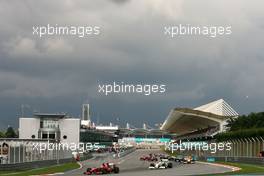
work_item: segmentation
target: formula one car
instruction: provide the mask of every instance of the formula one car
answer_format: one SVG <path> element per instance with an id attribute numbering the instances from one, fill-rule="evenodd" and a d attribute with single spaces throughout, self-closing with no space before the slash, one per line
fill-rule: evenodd
<path id="1" fill-rule="evenodd" d="M 160 159 L 162 160 L 163 159 L 168 159 L 170 161 L 176 161 L 176 157 L 175 156 L 165 155 L 160 155 Z"/>
<path id="2" fill-rule="evenodd" d="M 155 157 L 155 155 L 149 154 L 148 156 L 144 156 L 140 157 L 140 160 L 143 161 L 158 161 L 158 159 L 159 158 Z"/>
<path id="3" fill-rule="evenodd" d="M 115 174 L 119 173 L 119 167 L 118 167 L 113 163 L 104 163 L 100 166 L 102 167 L 94 168 L 87 168 L 86 172 L 85 172 L 82 174 L 89 175 L 97 175 L 106 174 L 117 173 Z"/>
<path id="4" fill-rule="evenodd" d="M 163 159 L 160 161 L 155 163 L 151 163 L 149 167 L 149 169 L 163 169 L 172 168 L 173 166 L 174 165 L 170 162 L 169 161 L 168 159 Z"/>
<path id="5" fill-rule="evenodd" d="M 186 156 L 185 158 L 184 156 L 183 163 L 186 164 L 194 164 L 195 162 L 194 158 L 191 156 Z"/>
<path id="6" fill-rule="evenodd" d="M 182 155 L 177 155 L 175 159 L 175 161 L 180 163 L 184 162 L 184 156 Z"/>

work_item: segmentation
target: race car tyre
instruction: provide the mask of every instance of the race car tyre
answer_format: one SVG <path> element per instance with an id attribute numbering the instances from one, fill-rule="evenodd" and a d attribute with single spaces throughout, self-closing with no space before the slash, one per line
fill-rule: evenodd
<path id="1" fill-rule="evenodd" d="M 151 162 L 150 167 L 155 167 L 155 165 L 156 164 L 152 163 Z"/>
<path id="2" fill-rule="evenodd" d="M 168 168 L 172 168 L 173 166 L 173 164 L 172 163 L 168 163 Z"/>
<path id="3" fill-rule="evenodd" d="M 107 170 L 106 169 L 102 169 L 102 174 L 107 174 Z"/>
<path id="4" fill-rule="evenodd" d="M 114 167 L 113 170 L 114 173 L 119 173 L 119 167 Z"/>

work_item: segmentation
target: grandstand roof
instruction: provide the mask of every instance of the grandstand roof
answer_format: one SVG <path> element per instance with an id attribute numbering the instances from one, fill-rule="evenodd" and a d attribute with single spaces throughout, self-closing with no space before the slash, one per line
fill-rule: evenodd
<path id="1" fill-rule="evenodd" d="M 222 99 L 220 99 L 215 101 L 214 101 L 210 103 L 200 106 L 194 109 L 195 110 L 199 110 L 205 112 L 210 112 L 210 113 L 222 116 L 238 116 L 238 113 L 226 102 Z"/>
<path id="2" fill-rule="evenodd" d="M 170 111 L 170 112 L 167 118 L 164 122 L 161 128 L 163 130 L 175 133 L 182 134 L 183 134 L 194 131 L 198 129 L 208 128 L 210 126 L 218 126 L 223 123 L 228 119 L 232 117 L 238 116 L 238 113 L 229 105 L 222 99 L 219 100 L 203 105 L 194 109 L 186 108 L 176 108 Z"/>

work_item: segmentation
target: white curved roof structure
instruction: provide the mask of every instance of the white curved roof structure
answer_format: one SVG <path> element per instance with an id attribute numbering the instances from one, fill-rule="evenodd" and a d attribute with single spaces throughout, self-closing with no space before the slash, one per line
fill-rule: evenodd
<path id="1" fill-rule="evenodd" d="M 200 106 L 194 109 L 195 110 L 203 111 L 204 112 L 210 112 L 210 113 L 222 116 L 238 116 L 239 114 L 226 102 L 222 99 L 220 99 L 215 101 L 214 101 L 210 103 Z"/>
<path id="2" fill-rule="evenodd" d="M 201 129 L 206 128 L 210 126 L 219 126 L 219 130 L 222 131 L 224 130 L 224 125 L 226 124 L 226 120 L 232 117 L 237 117 L 238 113 L 227 103 L 222 99 L 219 99 L 219 100 L 200 106 L 194 109 L 186 108 L 176 108 L 170 111 L 170 112 L 167 118 L 161 127 L 161 131 L 162 130 L 168 131 L 174 133 L 183 134 L 194 131 L 198 129 Z"/>

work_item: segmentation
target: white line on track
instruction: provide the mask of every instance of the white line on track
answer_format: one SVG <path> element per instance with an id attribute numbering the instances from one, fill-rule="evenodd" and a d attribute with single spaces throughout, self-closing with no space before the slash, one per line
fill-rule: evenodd
<path id="1" fill-rule="evenodd" d="M 233 166 L 223 164 L 215 163 L 202 162 L 198 161 L 197 163 L 205 164 L 214 166 L 223 167 L 230 169 L 234 172 L 234 171 L 238 171 L 242 169 L 241 168 Z"/>

